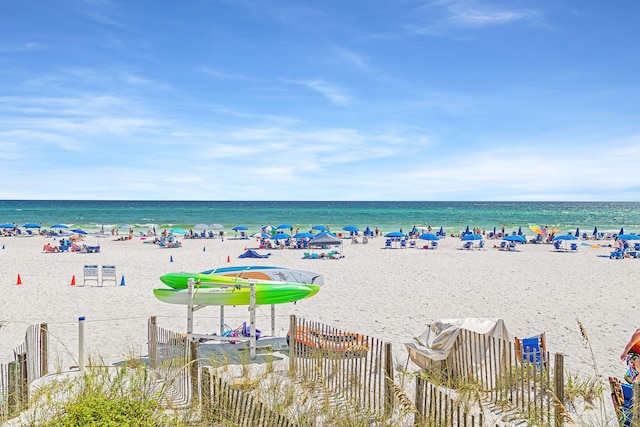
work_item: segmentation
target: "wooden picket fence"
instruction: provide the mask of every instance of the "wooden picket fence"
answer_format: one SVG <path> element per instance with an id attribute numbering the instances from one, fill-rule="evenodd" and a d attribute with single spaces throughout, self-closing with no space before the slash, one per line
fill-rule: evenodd
<path id="1" fill-rule="evenodd" d="M 9 419 L 28 407 L 29 399 L 29 386 L 32 382 L 48 373 L 48 328 L 46 323 L 32 325 L 27 328 L 24 342 L 14 349 L 14 361 L 4 364 L 0 364 L 0 422 Z"/>
<path id="2" fill-rule="evenodd" d="M 202 368 L 200 372 L 201 378 L 201 401 L 203 418 L 204 422 L 208 421 L 213 425 L 217 421 L 233 422 L 233 426 L 246 427 L 262 426 L 285 427 L 296 427 L 295 423 L 291 422 L 286 416 L 276 413 L 267 407 L 264 403 L 259 401 L 251 394 L 229 384 L 219 377 L 213 374 L 209 368 Z"/>
<path id="3" fill-rule="evenodd" d="M 394 377 L 391 344 L 375 338 L 347 331 L 317 322 L 306 320 L 292 315 L 290 319 L 290 336 L 297 338 L 290 341 L 290 371 L 307 381 L 323 384 L 324 388 L 354 405 L 358 409 L 373 415 L 390 414 L 394 397 L 392 382 Z"/>
<path id="4" fill-rule="evenodd" d="M 542 426 L 561 426 L 564 422 L 564 356 L 557 353 L 552 360 L 546 349 L 542 350 L 538 361 L 530 361 L 517 354 L 514 343 L 464 330 L 458 336 L 450 355 L 446 360 L 435 363 L 416 380 L 416 392 L 415 405 L 418 413 L 415 424 L 422 426 L 466 426 L 483 425 L 483 410 L 488 410 L 501 421 L 495 425 L 512 425 L 524 419 Z M 475 408 L 469 408 L 469 397 L 461 399 L 457 390 L 465 388 L 474 390 L 477 396 Z"/>

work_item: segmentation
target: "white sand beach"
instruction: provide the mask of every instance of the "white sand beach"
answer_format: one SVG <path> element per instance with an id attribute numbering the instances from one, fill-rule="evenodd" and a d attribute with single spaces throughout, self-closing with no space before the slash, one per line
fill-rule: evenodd
<path id="1" fill-rule="evenodd" d="M 443 318 L 484 317 L 502 317 L 514 336 L 523 337 L 545 332 L 549 351 L 565 353 L 567 370 L 594 376 L 594 365 L 589 347 L 584 344 L 576 319 L 580 319 L 587 331 L 600 375 L 622 377 L 625 367 L 618 357 L 631 334 L 639 325 L 632 313 L 638 307 L 634 297 L 640 259 L 609 260 L 610 247 L 594 248 L 580 244 L 576 253 L 558 253 L 548 244 L 519 244 L 517 252 L 507 252 L 492 248 L 500 240 L 488 240 L 485 250 L 461 250 L 460 238 L 442 238 L 438 250 L 406 249 L 384 249 L 385 238 L 372 238 L 367 245 L 344 242 L 344 258 L 337 260 L 303 259 L 303 250 L 268 250 L 272 255 L 267 259 L 239 259 L 237 255 L 257 245 L 255 240 L 235 240 L 232 234 L 223 239 L 182 239 L 183 248 L 163 249 L 139 239 L 121 241 L 87 236 L 84 243 L 101 245 L 101 253 L 42 253 L 43 244 L 54 240 L 38 236 L 26 238 L 0 237 L 0 282 L 2 289 L 0 320 L 8 322 L 0 331 L 0 363 L 12 361 L 12 349 L 23 341 L 26 328 L 32 324 L 47 323 L 51 332 L 52 360 L 63 369 L 69 369 L 77 355 L 78 317 L 85 316 L 86 352 L 110 364 L 135 356 L 146 355 L 147 319 L 157 315 L 159 327 L 186 332 L 186 307 L 162 303 L 153 297 L 152 288 L 162 286 L 159 275 L 179 271 L 199 271 L 231 265 L 271 265 L 315 271 L 324 275 L 326 284 L 317 296 L 296 303 L 277 306 L 277 335 L 286 336 L 289 313 L 392 342 L 397 362 L 404 365 L 407 355 L 403 344 L 422 332 L 429 321 Z M 116 265 L 117 283 L 83 285 L 83 268 L 85 264 Z M 208 307 L 196 313 L 195 333 L 216 333 L 219 324 L 218 307 Z M 227 307 L 227 324 L 236 328 L 248 319 L 247 307 Z M 268 333 L 270 329 L 270 309 L 263 307 L 258 310 L 257 327 Z M 614 244 L 613 240 L 588 243 Z M 70 286 L 75 275 L 76 286 Z M 16 285 L 19 274 L 22 284 Z"/>

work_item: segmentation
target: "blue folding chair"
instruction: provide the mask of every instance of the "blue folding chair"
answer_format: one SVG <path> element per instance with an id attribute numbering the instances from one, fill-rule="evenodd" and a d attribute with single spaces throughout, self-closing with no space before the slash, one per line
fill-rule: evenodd
<path id="1" fill-rule="evenodd" d="M 632 402 L 633 393 L 631 384 L 623 383 L 615 377 L 609 377 L 609 379 L 611 390 L 611 395 L 618 420 L 621 427 L 631 427 L 631 419 L 633 400 Z"/>
<path id="2" fill-rule="evenodd" d="M 520 339 L 516 337 L 515 340 L 515 349 L 518 360 L 520 363 L 534 364 L 537 368 L 545 366 L 547 361 L 547 355 L 545 335 L 546 334 L 542 333 L 536 336 Z"/>

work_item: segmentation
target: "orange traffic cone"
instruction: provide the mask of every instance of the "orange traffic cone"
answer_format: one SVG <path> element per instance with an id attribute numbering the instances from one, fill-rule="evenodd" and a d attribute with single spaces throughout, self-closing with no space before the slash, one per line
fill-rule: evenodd
<path id="1" fill-rule="evenodd" d="M 230 256 L 227 257 L 227 262 L 230 263 Z"/>
<path id="2" fill-rule="evenodd" d="M 71 281 L 70 286 L 76 286 L 76 282 L 75 275 L 73 275 Z"/>
<path id="3" fill-rule="evenodd" d="M 20 274 L 18 274 L 17 279 L 16 285 L 22 285 L 22 282 Z"/>

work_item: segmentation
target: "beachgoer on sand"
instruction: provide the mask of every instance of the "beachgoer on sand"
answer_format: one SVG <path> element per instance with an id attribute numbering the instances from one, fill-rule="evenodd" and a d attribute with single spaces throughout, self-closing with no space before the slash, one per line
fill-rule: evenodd
<path id="1" fill-rule="evenodd" d="M 632 335 L 628 342 L 625 346 L 620 358 L 622 361 L 626 362 L 628 369 L 625 375 L 625 380 L 630 383 L 636 381 L 640 381 L 640 329 L 637 329 Z"/>

